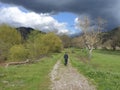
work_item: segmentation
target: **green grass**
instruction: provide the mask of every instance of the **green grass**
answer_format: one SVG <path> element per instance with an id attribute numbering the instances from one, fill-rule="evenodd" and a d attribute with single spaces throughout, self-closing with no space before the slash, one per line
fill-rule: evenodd
<path id="1" fill-rule="evenodd" d="M 57 60 L 60 56 L 60 54 L 58 55 L 59 54 L 56 54 L 52 55 L 52 56 L 41 59 L 41 61 L 35 64 L 31 64 L 16 66 L 9 66 L 8 68 L 0 67 L 0 90 L 49 90 L 50 82 L 51 84 L 49 74 L 53 66 L 56 62 Z"/>
<path id="2" fill-rule="evenodd" d="M 73 54 L 71 54 L 71 61 L 72 65 L 78 69 L 78 71 L 80 71 L 82 73 L 87 77 L 97 86 L 97 90 L 120 90 L 120 51 L 116 51 L 112 52 L 114 51 L 97 50 L 93 52 L 93 56 L 91 62 L 89 63 L 84 63 L 82 59 L 84 58 L 80 58 L 82 54 L 81 55 L 81 50 L 75 50 L 75 53 Z"/>

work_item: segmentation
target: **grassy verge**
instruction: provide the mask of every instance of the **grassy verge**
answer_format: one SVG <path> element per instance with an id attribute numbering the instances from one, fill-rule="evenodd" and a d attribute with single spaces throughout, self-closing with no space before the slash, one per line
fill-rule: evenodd
<path id="1" fill-rule="evenodd" d="M 82 73 L 92 81 L 93 81 L 94 85 L 95 83 L 97 87 L 97 90 L 120 90 L 120 68 L 119 70 L 120 66 L 120 51 L 114 51 L 116 52 L 110 51 L 98 50 L 93 52 L 93 56 L 92 61 L 88 64 L 89 63 L 84 63 L 82 59 L 84 58 L 80 58 L 81 52 L 81 50 L 75 50 L 75 53 L 73 54 L 71 54 L 71 61 L 72 65 L 78 69 L 78 71 L 80 71 Z"/>
<path id="2" fill-rule="evenodd" d="M 56 62 L 60 56 L 60 54 L 58 55 L 59 54 L 56 54 L 52 55 L 52 56 L 41 59 L 41 61 L 35 64 L 31 64 L 16 66 L 9 66 L 8 68 L 0 67 L 0 90 L 49 90 L 50 81 L 49 74 L 53 66 Z"/>

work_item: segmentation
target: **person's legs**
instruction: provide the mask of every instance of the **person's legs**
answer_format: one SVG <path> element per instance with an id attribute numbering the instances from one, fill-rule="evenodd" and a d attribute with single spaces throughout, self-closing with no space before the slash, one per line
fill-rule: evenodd
<path id="1" fill-rule="evenodd" d="M 65 67 L 67 65 L 67 61 L 69 60 L 65 59 Z"/>

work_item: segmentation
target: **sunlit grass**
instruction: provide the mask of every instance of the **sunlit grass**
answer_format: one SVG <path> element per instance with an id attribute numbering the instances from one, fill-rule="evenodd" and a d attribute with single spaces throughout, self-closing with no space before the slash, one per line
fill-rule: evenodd
<path id="1" fill-rule="evenodd" d="M 56 54 L 54 55 L 52 55 L 52 56 L 41 59 L 41 61 L 37 63 L 33 64 L 22 65 L 18 66 L 9 66 L 8 68 L 0 67 L 0 90 L 49 90 L 50 82 L 51 84 L 49 74 L 53 66 L 56 62 L 58 59 L 60 55 Z"/>
<path id="2" fill-rule="evenodd" d="M 110 51 L 98 50 L 93 52 L 93 56 L 91 62 L 87 63 L 83 62 L 82 58 L 79 57 L 80 56 L 81 50 L 76 51 L 74 54 L 71 54 L 71 62 L 73 65 L 75 67 L 82 73 L 87 77 L 97 86 L 97 90 L 120 90 L 120 68 L 119 70 L 120 66 L 120 51 Z M 79 56 L 77 57 L 75 56 Z"/>

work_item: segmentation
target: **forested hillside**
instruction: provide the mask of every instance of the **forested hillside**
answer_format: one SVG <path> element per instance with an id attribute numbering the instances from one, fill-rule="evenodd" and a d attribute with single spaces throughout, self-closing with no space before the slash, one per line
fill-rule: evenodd
<path id="1" fill-rule="evenodd" d="M 1 25 L 0 28 L 0 62 L 7 61 L 23 61 L 27 59 L 28 59 L 32 60 L 40 58 L 50 53 L 56 52 L 60 52 L 61 51 L 63 46 L 62 47 L 62 42 L 60 38 L 56 35 L 53 33 L 48 33 L 46 34 L 36 30 L 34 30 L 30 28 L 20 28 L 16 30 L 15 28 L 5 25 Z"/>
<path id="2" fill-rule="evenodd" d="M 102 43 L 104 47 L 115 50 L 118 49 L 120 49 L 120 27 L 118 27 L 110 31 L 102 33 L 102 40 L 101 45 Z"/>

